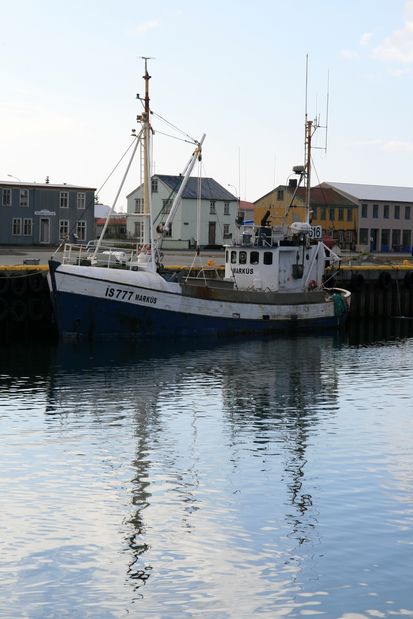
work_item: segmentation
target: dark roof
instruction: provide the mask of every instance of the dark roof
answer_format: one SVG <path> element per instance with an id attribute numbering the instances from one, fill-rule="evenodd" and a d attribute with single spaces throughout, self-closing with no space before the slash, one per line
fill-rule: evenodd
<path id="1" fill-rule="evenodd" d="M 210 200 L 219 200 L 234 201 L 238 199 L 235 196 L 212 178 L 201 178 L 201 199 Z M 190 177 L 184 190 L 182 198 L 193 199 L 198 199 L 199 177 Z M 155 174 L 154 176 L 169 187 L 173 191 L 178 191 L 180 183 L 183 178 L 182 176 L 164 175 Z"/>
<path id="2" fill-rule="evenodd" d="M 28 187 L 32 188 L 53 189 L 78 189 L 92 191 L 96 191 L 96 188 L 91 187 L 87 187 L 79 185 L 73 185 L 65 183 L 58 184 L 48 183 L 25 182 L 7 181 L 0 181 L 0 186 L 9 188 L 14 187 Z"/>
<path id="3" fill-rule="evenodd" d="M 235 196 L 212 178 L 201 178 L 201 200 L 238 200 Z M 199 177 L 195 176 L 191 176 L 188 180 L 182 198 L 198 199 Z M 184 176 L 171 176 L 168 174 L 155 174 L 156 178 L 169 187 L 173 191 L 177 191 Z"/>

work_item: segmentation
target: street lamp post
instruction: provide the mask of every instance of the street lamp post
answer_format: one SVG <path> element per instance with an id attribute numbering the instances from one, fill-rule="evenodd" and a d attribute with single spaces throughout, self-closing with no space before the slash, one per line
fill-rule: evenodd
<path id="1" fill-rule="evenodd" d="M 9 174 L 7 174 L 7 176 L 15 179 L 19 182 L 21 182 L 23 181 L 19 178 L 13 175 Z"/>
<path id="2" fill-rule="evenodd" d="M 234 191 L 236 196 L 238 196 L 237 198 L 238 202 L 240 199 L 238 195 L 238 191 L 236 187 L 234 185 L 230 184 L 227 185 L 231 187 L 235 190 Z"/>

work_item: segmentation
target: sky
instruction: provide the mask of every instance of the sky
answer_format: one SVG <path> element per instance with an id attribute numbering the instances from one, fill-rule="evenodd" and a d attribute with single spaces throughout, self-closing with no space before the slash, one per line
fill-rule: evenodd
<path id="1" fill-rule="evenodd" d="M 328 131 L 320 127 L 314 137 L 312 184 L 325 181 L 413 186 L 413 0 L 212 0 L 200 3 L 184 0 L 69 0 L 0 0 L 3 33 L 0 39 L 0 180 L 46 181 L 96 187 L 101 202 L 112 205 L 128 160 L 126 155 L 112 176 L 107 179 L 132 142 L 131 133 L 141 106 L 135 95 L 143 92 L 143 56 L 149 56 L 152 119 L 154 131 L 153 168 L 158 174 L 180 174 L 194 149 L 156 115 L 162 117 L 196 140 L 206 133 L 201 171 L 195 166 L 194 173 L 213 178 L 242 199 L 254 201 L 288 180 L 293 166 L 304 162 L 304 131 L 306 88 L 306 61 L 308 57 L 307 117 L 326 125 L 328 93 Z M 126 210 L 126 195 L 140 183 L 140 162 L 136 159 L 120 193 L 116 210 Z"/>

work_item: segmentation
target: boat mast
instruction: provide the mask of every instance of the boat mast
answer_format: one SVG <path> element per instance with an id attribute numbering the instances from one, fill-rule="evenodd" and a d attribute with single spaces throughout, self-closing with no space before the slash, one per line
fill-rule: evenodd
<path id="1" fill-rule="evenodd" d="M 147 69 L 147 61 L 151 58 L 147 57 L 143 57 L 145 65 L 145 73 L 143 77 L 145 84 L 144 111 L 137 119 L 142 123 L 143 129 L 144 172 L 144 204 L 143 213 L 144 217 L 143 222 L 144 226 L 143 235 L 143 243 L 147 245 L 152 245 L 151 199 L 151 163 L 150 159 L 151 151 L 151 136 L 152 130 L 150 122 L 150 108 L 149 85 L 150 76 Z"/>
<path id="2" fill-rule="evenodd" d="M 305 88 L 305 140 L 304 149 L 306 188 L 306 201 L 305 199 L 306 210 L 305 223 L 309 223 L 310 219 L 310 202 L 311 198 L 310 194 L 311 190 L 311 148 L 312 126 L 312 121 L 308 121 L 308 54 L 306 54 L 306 65 Z"/>
<path id="3" fill-rule="evenodd" d="M 311 142 L 313 130 L 313 121 L 307 120 L 306 116 L 305 131 L 305 146 L 306 160 L 305 165 L 306 187 L 306 217 L 305 222 L 310 224 L 311 194 Z"/>

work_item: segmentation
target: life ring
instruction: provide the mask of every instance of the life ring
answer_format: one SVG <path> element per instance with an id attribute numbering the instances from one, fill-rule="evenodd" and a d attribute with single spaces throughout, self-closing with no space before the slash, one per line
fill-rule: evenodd
<path id="1" fill-rule="evenodd" d="M 0 272 L 0 294 L 3 294 L 9 291 L 9 281 L 10 279 L 8 274 L 4 272 Z"/>
<path id="2" fill-rule="evenodd" d="M 380 273 L 378 280 L 379 284 L 382 289 L 388 289 L 391 285 L 391 276 L 389 272 L 388 271 L 384 271 Z"/>
<path id="3" fill-rule="evenodd" d="M 35 274 L 29 276 L 28 279 L 28 286 L 30 290 L 30 291 L 35 293 L 40 292 L 44 289 L 46 281 L 44 277 L 41 273 L 33 273 Z"/>
<path id="4" fill-rule="evenodd" d="M 138 253 L 142 253 L 141 252 L 145 253 L 149 255 L 151 254 L 151 248 L 150 244 L 143 244 L 138 246 Z"/>
<path id="5" fill-rule="evenodd" d="M 10 280 L 11 289 L 15 296 L 21 296 L 26 292 L 27 288 L 27 276 L 17 276 L 15 277 L 11 277 Z"/>
<path id="6" fill-rule="evenodd" d="M 353 291 L 360 292 L 364 286 L 365 281 L 363 276 L 360 272 L 351 276 L 351 287 Z"/>

